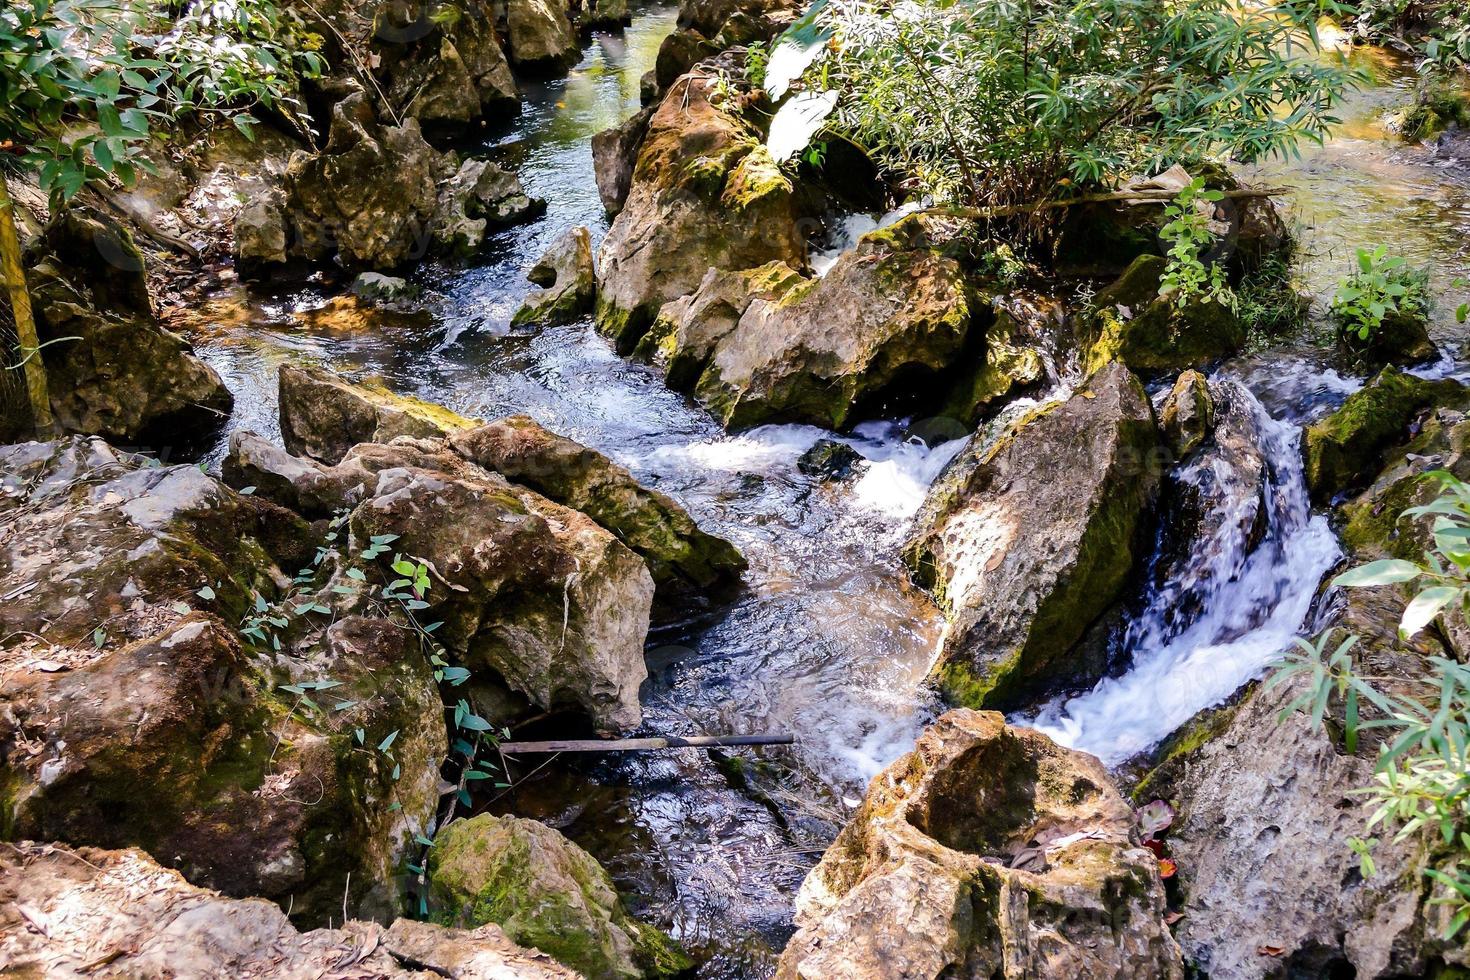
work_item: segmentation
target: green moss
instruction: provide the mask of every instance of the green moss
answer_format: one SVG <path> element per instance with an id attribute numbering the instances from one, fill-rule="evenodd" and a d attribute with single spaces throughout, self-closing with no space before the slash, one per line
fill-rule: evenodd
<path id="1" fill-rule="evenodd" d="M 1158 290 L 1166 265 L 1165 259 L 1151 254 L 1136 258 L 1119 280 L 1098 294 L 1094 303 L 1096 311 L 1088 327 L 1092 340 L 1086 359 L 1086 369 L 1093 372 L 1113 360 L 1121 360 L 1136 370 L 1146 372 L 1172 372 L 1200 365 L 1241 350 L 1246 340 L 1246 331 L 1232 310 L 1218 303 L 1196 300 L 1180 306 L 1170 299 L 1159 299 Z"/>
<path id="2" fill-rule="evenodd" d="M 757 145 L 743 156 L 730 174 L 721 196 L 721 203 L 738 211 L 743 210 L 776 194 L 790 194 L 793 188 L 791 183 L 764 145 Z"/>
<path id="3" fill-rule="evenodd" d="M 937 664 L 931 673 L 931 680 L 948 704 L 978 709 L 993 708 L 996 694 L 1021 664 L 1023 651 L 1018 649 L 1001 660 L 979 668 L 956 659 L 947 660 Z"/>
<path id="4" fill-rule="evenodd" d="M 1173 795 L 1173 783 L 1182 775 L 1183 767 L 1200 749 L 1227 731 L 1244 698 L 1221 707 L 1206 709 L 1197 714 L 1166 739 L 1153 754 L 1153 765 L 1141 778 L 1130 795 L 1135 804 L 1141 805 L 1158 798 L 1170 799 Z"/>

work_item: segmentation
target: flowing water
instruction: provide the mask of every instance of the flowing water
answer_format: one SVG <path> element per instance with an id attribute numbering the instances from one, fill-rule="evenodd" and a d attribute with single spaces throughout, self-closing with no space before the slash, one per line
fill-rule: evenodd
<path id="1" fill-rule="evenodd" d="M 234 425 L 278 437 L 274 385 L 276 365 L 298 359 L 321 361 L 482 418 L 525 411 L 552 429 L 599 449 L 684 503 L 704 526 L 735 541 L 750 561 L 747 594 L 709 618 L 663 628 L 650 644 L 644 729 L 660 735 L 774 731 L 796 734 L 797 746 L 729 759 L 694 750 L 567 761 L 526 772 L 514 791 L 488 805 L 548 820 L 603 859 L 638 912 L 668 928 L 704 959 L 701 977 L 767 977 L 790 928 L 794 891 L 876 771 L 907 750 L 935 709 L 920 684 L 939 641 L 942 619 L 897 566 L 897 548 L 927 486 L 960 446 L 905 440 L 902 421 L 869 423 L 844 438 L 868 461 L 856 478 L 836 485 L 816 482 L 795 467 L 799 454 L 830 433 L 804 426 L 772 426 L 729 437 L 650 369 L 616 357 L 588 322 L 526 334 L 509 330 L 509 317 L 529 288 L 522 273 L 567 226 L 586 224 L 598 239 L 607 231 L 592 176 L 589 137 L 636 110 L 638 82 L 674 21 L 673 7 L 649 6 L 619 35 L 597 35 L 569 77 L 525 87 L 524 113 L 484 141 L 487 152 L 516 166 L 529 192 L 548 199 L 546 219 L 501 233 L 473 269 L 427 266 L 416 275 L 429 314 L 383 318 L 366 326 L 307 319 L 329 297 L 314 285 L 264 297 L 227 289 L 204 309 L 218 322 L 198 346 L 238 396 Z M 1172 490 L 1198 492 L 1212 537 L 1193 562 L 1140 583 L 1125 636 L 1125 671 L 1088 692 L 1044 706 L 1035 720 L 1055 736 L 1117 762 L 1157 741 L 1196 710 L 1224 698 L 1261 669 L 1301 627 L 1319 580 L 1339 554 L 1325 517 L 1311 514 L 1301 482 L 1298 425 L 1334 406 L 1362 381 L 1334 370 L 1319 347 L 1304 343 L 1226 364 L 1215 377 L 1249 425 L 1265 462 L 1265 536 L 1253 535 L 1239 513 L 1238 461 L 1219 459 L 1179 468 L 1168 477 Z M 1295 186 L 1309 288 L 1323 298 L 1350 258 L 1350 243 L 1382 241 L 1436 267 L 1436 287 L 1452 309 L 1470 206 L 1458 169 L 1426 150 L 1396 147 L 1370 120 L 1404 83 L 1400 67 L 1384 62 L 1382 85 L 1352 103 L 1342 135 L 1305 159 L 1263 171 L 1262 178 Z M 1449 348 L 1458 342 L 1452 317 L 1440 316 L 1435 333 Z M 879 217 L 873 216 L 834 232 L 832 245 Z"/>

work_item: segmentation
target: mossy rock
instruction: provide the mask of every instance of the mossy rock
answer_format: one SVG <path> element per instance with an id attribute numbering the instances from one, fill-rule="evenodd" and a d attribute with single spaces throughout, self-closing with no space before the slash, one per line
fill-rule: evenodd
<path id="1" fill-rule="evenodd" d="M 1113 359 L 1121 360 L 1134 370 L 1147 374 L 1170 373 L 1188 368 L 1196 368 L 1238 352 L 1246 342 L 1247 332 L 1231 308 L 1215 301 L 1192 299 L 1180 305 L 1172 298 L 1158 295 L 1167 262 L 1157 255 L 1145 255 L 1135 259 L 1119 280 L 1097 294 L 1094 303 L 1096 312 L 1087 323 L 1087 367 L 1093 371 Z"/>
<path id="2" fill-rule="evenodd" d="M 1392 367 L 1386 367 L 1361 390 L 1350 395 L 1338 410 L 1305 429 L 1303 444 L 1306 481 L 1314 502 L 1323 503 L 1341 493 L 1363 485 L 1383 466 L 1386 451 L 1408 437 L 1410 425 L 1427 406 L 1462 400 L 1465 387 L 1454 381 L 1429 382 L 1403 373 Z"/>
<path id="3" fill-rule="evenodd" d="M 694 964 L 672 939 L 629 916 L 608 874 L 593 857 L 552 828 L 533 820 L 487 813 L 451 824 L 439 833 L 430 852 L 428 868 L 435 919 L 445 925 L 471 929 L 491 922 L 499 925 L 514 942 L 538 949 L 592 980 L 631 980 L 678 975 Z"/>
<path id="4" fill-rule="evenodd" d="M 1338 332 L 1338 344 L 1356 361 L 1374 367 L 1389 365 L 1413 365 L 1435 360 L 1439 355 L 1439 350 L 1428 335 L 1429 313 L 1425 310 L 1414 312 L 1394 312 L 1386 315 L 1365 340 L 1349 328 L 1340 325 Z"/>

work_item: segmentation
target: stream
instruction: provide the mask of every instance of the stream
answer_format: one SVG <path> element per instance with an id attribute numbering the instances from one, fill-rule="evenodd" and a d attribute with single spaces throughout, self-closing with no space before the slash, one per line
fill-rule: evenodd
<path id="1" fill-rule="evenodd" d="M 317 360 L 484 419 L 520 411 L 626 465 L 642 481 L 677 497 L 704 527 L 733 541 L 749 559 L 748 592 L 713 617 L 664 627 L 650 639 L 644 730 L 660 734 L 791 732 L 799 743 L 726 761 L 700 750 L 594 758 L 514 773 L 524 781 L 488 806 L 546 820 L 603 860 L 637 913 L 668 929 L 703 961 L 699 977 L 766 978 L 789 933 L 795 890 L 878 771 L 907 750 L 938 708 L 921 686 L 944 624 L 930 601 L 911 586 L 897 559 L 898 547 L 929 483 L 962 445 L 960 439 L 931 447 L 904 438 L 904 420 L 867 423 L 844 437 L 869 463 L 852 481 L 825 485 L 798 471 L 797 456 L 830 433 L 808 426 L 768 426 L 731 437 L 647 367 L 617 357 L 588 321 L 529 334 L 510 332 L 509 319 L 530 287 L 522 273 L 565 228 L 584 223 L 599 240 L 608 227 L 593 181 L 589 138 L 638 109 L 638 83 L 676 19 L 672 6 L 643 6 L 621 35 L 597 34 L 569 78 L 523 84 L 524 112 L 485 140 L 489 155 L 515 165 L 528 192 L 549 201 L 545 219 L 500 233 L 473 269 L 425 266 L 415 276 L 431 316 L 388 316 L 368 330 L 300 323 L 299 315 L 323 307 L 329 296 L 312 285 L 269 296 L 224 289 L 216 302 L 233 313 L 196 345 L 237 396 L 233 424 L 278 440 L 274 375 L 281 362 Z M 1230 361 L 1215 374 L 1256 427 L 1268 465 L 1267 534 L 1253 550 L 1236 521 L 1198 557 L 1187 586 L 1141 584 L 1125 634 L 1132 669 L 1039 709 L 1030 719 L 1058 738 L 1120 764 L 1252 677 L 1304 626 L 1320 578 L 1340 557 L 1334 533 L 1307 505 L 1297 445 L 1301 423 L 1330 410 L 1362 382 L 1331 369 L 1328 351 L 1307 341 Z M 1462 333 L 1453 320 L 1470 214 L 1466 172 L 1421 148 L 1399 146 L 1372 121 L 1408 85 L 1405 66 L 1375 57 L 1376 84 L 1347 103 L 1341 134 L 1298 160 L 1262 168 L 1257 178 L 1293 186 L 1292 212 L 1303 244 L 1300 276 L 1322 306 L 1357 244 L 1381 242 L 1435 269 L 1436 340 L 1456 351 Z M 1229 480 L 1230 474 L 1178 468 L 1171 481 Z"/>

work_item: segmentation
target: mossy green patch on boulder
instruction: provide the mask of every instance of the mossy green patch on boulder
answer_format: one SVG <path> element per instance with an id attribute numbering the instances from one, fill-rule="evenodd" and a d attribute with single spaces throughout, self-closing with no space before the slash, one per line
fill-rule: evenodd
<path id="1" fill-rule="evenodd" d="M 527 273 L 527 278 L 540 288 L 527 296 L 511 320 L 511 326 L 551 326 L 572 322 L 593 311 L 596 293 L 596 280 L 590 234 L 587 228 L 578 226 L 570 229 L 557 240 Z"/>
<path id="2" fill-rule="evenodd" d="M 956 381 L 940 414 L 972 427 L 996 406 L 1037 384 L 1045 378 L 1045 362 L 1039 347 L 1027 343 L 1014 316 L 1006 310 L 998 309 L 985 333 L 983 353 L 975 357 L 971 366 Z"/>
<path id="3" fill-rule="evenodd" d="M 433 916 L 444 925 L 472 928 L 488 923 L 498 924 L 512 941 L 541 950 L 592 980 L 632 980 L 676 975 L 693 965 L 673 940 L 628 915 L 609 875 L 592 856 L 551 828 L 534 820 L 485 814 L 451 824 L 439 833 L 428 857 Z"/>
<path id="4" fill-rule="evenodd" d="M 1202 299 L 1190 299 L 1181 305 L 1171 297 L 1159 297 L 1159 287 L 1167 262 L 1159 256 L 1145 255 L 1135 259 L 1118 281 L 1098 293 L 1093 303 L 1096 312 L 1086 324 L 1087 364 L 1093 371 L 1109 360 L 1120 359 L 1134 370 L 1146 373 L 1166 373 L 1203 365 L 1239 351 L 1246 341 L 1246 330 L 1229 306 Z"/>
<path id="5" fill-rule="evenodd" d="M 1340 325 L 1338 332 L 1338 343 L 1356 362 L 1373 367 L 1388 365 L 1408 366 L 1432 361 L 1439 356 L 1439 350 L 1428 335 L 1430 317 L 1427 309 L 1394 311 L 1385 315 L 1366 339 L 1362 338 L 1348 325 Z"/>
<path id="6" fill-rule="evenodd" d="M 1409 428 L 1416 418 L 1431 405 L 1462 400 L 1465 387 L 1454 381 L 1430 382 L 1403 373 L 1392 367 L 1386 367 L 1361 390 L 1350 395 L 1339 409 L 1306 429 L 1303 440 L 1306 482 L 1315 502 L 1325 502 L 1342 492 L 1361 486 L 1383 466 L 1385 451 L 1409 437 Z"/>

